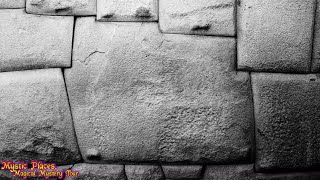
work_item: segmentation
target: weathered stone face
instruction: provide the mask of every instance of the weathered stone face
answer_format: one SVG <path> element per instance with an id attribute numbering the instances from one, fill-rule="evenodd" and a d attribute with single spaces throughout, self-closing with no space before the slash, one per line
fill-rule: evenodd
<path id="1" fill-rule="evenodd" d="M 159 160 L 169 162 L 189 161 L 194 162 L 225 162 L 246 161 L 250 160 L 251 146 L 253 131 L 249 131 L 253 122 L 252 115 L 251 92 L 248 73 L 238 73 L 234 72 L 235 62 L 235 39 L 176 35 L 163 35 L 159 31 L 156 23 L 98 23 L 92 18 L 81 18 L 77 20 L 74 48 L 73 67 L 65 71 L 66 80 L 81 151 L 86 161 L 154 161 Z"/>
<path id="2" fill-rule="evenodd" d="M 167 180 L 177 180 L 181 179 L 188 180 L 188 179 L 193 180 L 199 180 L 202 178 L 202 174 L 203 166 L 199 165 L 168 165 L 166 166 L 162 166 L 163 170 L 164 173 Z"/>
<path id="3" fill-rule="evenodd" d="M 311 60 L 313 24 L 315 0 L 307 0 L 303 1 L 299 0 L 242 0 L 238 7 L 238 64 L 238 68 L 242 70 L 264 71 L 281 72 L 309 72 Z"/>
<path id="4" fill-rule="evenodd" d="M 79 176 L 66 176 L 65 180 L 89 180 L 87 179 L 94 180 L 126 180 L 125 176 L 124 165 L 119 165 L 101 164 L 75 164 L 71 170 L 74 172 L 79 172 Z"/>
<path id="5" fill-rule="evenodd" d="M 11 9 L 20 8 L 24 8 L 25 6 L 25 0 L 0 0 L 0 9 Z"/>
<path id="6" fill-rule="evenodd" d="M 69 67 L 71 64 L 71 55 L 73 27 L 73 17 L 59 17 L 41 16 L 26 14 L 23 9 L 11 10 L 7 9 L 5 10 L 0 10 L 0 38 L 2 43 L 0 43 L 1 54 L 0 59 L 0 71 L 10 71 L 41 68 L 58 67 Z"/>
<path id="7" fill-rule="evenodd" d="M 71 115 L 70 111 L 62 74 L 60 69 L 48 69 L 44 70 L 40 70 L 0 73 L 0 154 L 1 160 L 23 161 L 28 162 L 32 160 L 37 160 L 57 163 L 58 164 L 69 164 L 77 162 L 81 159 L 77 145 L 72 123 Z"/>
<path id="8" fill-rule="evenodd" d="M 158 0 L 138 0 L 140 1 L 134 0 L 97 0 L 97 20 L 100 21 L 157 21 L 158 19 Z"/>
<path id="9" fill-rule="evenodd" d="M 35 14 L 60 15 L 75 15 L 79 16 L 96 15 L 96 0 L 27 0 L 26 5 L 26 10 L 28 13 Z"/>
<path id="10" fill-rule="evenodd" d="M 165 33 L 197 34 L 204 35 L 214 35 L 231 36 L 235 36 L 235 0 L 169 0 L 159 0 L 159 21 L 160 29 Z"/>
<path id="11" fill-rule="evenodd" d="M 126 165 L 125 167 L 126 175 L 127 179 L 130 180 L 165 180 L 164 175 L 160 166 L 152 165 Z"/>
<path id="12" fill-rule="evenodd" d="M 319 0 L 317 0 L 317 9 L 315 17 L 314 35 L 313 44 L 313 53 L 312 66 L 311 68 L 312 72 L 320 72 L 320 4 Z"/>
<path id="13" fill-rule="evenodd" d="M 259 171 L 282 169 L 304 169 L 319 166 L 320 154 L 319 130 L 320 126 L 320 103 L 320 82 L 317 75 L 301 75 L 269 74 L 261 74 L 255 73 L 252 75 L 253 81 L 253 86 L 255 106 L 256 126 L 256 166 Z"/>
<path id="14" fill-rule="evenodd" d="M 215 165 L 207 166 L 204 175 L 203 180 L 257 180 L 259 179 L 255 179 L 254 166 L 253 164 L 247 164 L 243 165 Z"/>

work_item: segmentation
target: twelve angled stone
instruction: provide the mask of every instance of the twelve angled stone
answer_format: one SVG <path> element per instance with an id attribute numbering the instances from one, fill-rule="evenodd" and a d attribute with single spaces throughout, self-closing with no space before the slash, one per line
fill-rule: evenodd
<path id="1" fill-rule="evenodd" d="M 158 19 L 158 0 L 138 0 L 140 1 L 134 0 L 97 0 L 97 20 L 100 21 L 157 21 Z"/>
<path id="2" fill-rule="evenodd" d="M 73 164 L 81 159 L 75 136 L 63 77 L 60 69 L 42 69 L 44 70 L 21 71 L 0 73 L 0 157 L 0 161 L 4 160 L 21 161 L 29 162 L 32 160 L 37 160 L 62 164 Z"/>
<path id="3" fill-rule="evenodd" d="M 281 72 L 301 72 L 305 73 L 310 71 L 312 45 L 314 10 L 315 5 L 314 0 L 241 0 L 238 10 L 239 23 L 238 36 L 238 69 L 243 70 Z"/>
<path id="4" fill-rule="evenodd" d="M 71 69 L 66 69 L 65 74 L 79 145 L 84 158 L 86 162 L 105 161 L 152 161 L 159 160 L 167 162 L 228 162 L 249 161 L 252 147 L 253 127 L 250 79 L 248 73 L 240 72 L 235 72 L 235 38 L 224 38 L 160 34 L 157 23 L 107 23 L 95 22 L 95 18 L 78 18 L 76 25 L 76 30 L 74 48 L 73 65 Z"/>
<path id="5" fill-rule="evenodd" d="M 25 0 L 0 0 L 0 9 L 9 9 L 24 8 L 25 6 Z"/>
<path id="6" fill-rule="evenodd" d="M 235 0 L 173 0 L 160 0 L 159 11 L 159 21 L 161 30 L 166 33 L 196 34 L 205 35 L 212 35 L 235 36 Z"/>
<path id="7" fill-rule="evenodd" d="M 39 14 L 58 15 L 74 15 L 81 16 L 96 15 L 96 0 L 27 0 L 26 6 L 26 10 L 28 13 L 35 14 Z"/>
<path id="8" fill-rule="evenodd" d="M 259 73 L 252 74 L 256 124 L 256 162 L 257 170 L 261 171 L 285 169 L 308 169 L 320 166 L 320 135 L 319 131 L 320 127 L 320 82 L 318 76 L 314 75 L 271 74 Z"/>
<path id="9" fill-rule="evenodd" d="M 0 10 L 0 47 L 1 51 L 0 62 L 0 71 L 10 71 L 40 68 L 59 67 L 69 67 L 71 64 L 71 54 L 73 30 L 73 17 L 63 17 L 41 16 L 26 14 L 23 9 L 9 10 Z"/>

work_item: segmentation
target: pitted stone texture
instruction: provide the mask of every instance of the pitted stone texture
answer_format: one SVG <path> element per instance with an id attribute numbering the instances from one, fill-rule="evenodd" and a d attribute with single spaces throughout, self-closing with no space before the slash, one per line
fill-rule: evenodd
<path id="1" fill-rule="evenodd" d="M 23 9 L 7 10 L 0 10 L 0 38 L 2 43 L 0 43 L 1 54 L 0 59 L 0 71 L 9 71 L 30 69 L 56 67 L 69 67 L 71 64 L 71 53 L 73 30 L 73 17 L 59 17 L 41 16 L 26 14 Z"/>
<path id="2" fill-rule="evenodd" d="M 314 0 L 240 0 L 238 11 L 239 22 L 238 37 L 238 69 L 243 70 L 277 72 L 299 72 L 304 73 L 309 72 L 311 61 L 312 41 L 314 9 L 315 5 Z"/>
<path id="3" fill-rule="evenodd" d="M 162 166 L 164 174 L 165 174 L 166 180 L 181 180 L 179 179 L 188 180 L 188 179 L 195 180 L 200 180 L 202 177 L 202 172 L 203 166 L 199 165 L 175 165 L 171 166 L 169 165 L 166 165 Z"/>
<path id="4" fill-rule="evenodd" d="M 70 110 L 62 73 L 60 69 L 46 69 L 44 70 L 39 70 L 15 72 L 0 73 L 0 154 L 1 160 L 24 161 L 28 162 L 34 159 L 49 162 L 53 162 L 59 164 L 70 164 L 76 162 L 81 158 L 79 152 L 73 128 Z"/>
<path id="5" fill-rule="evenodd" d="M 159 17 L 160 29 L 165 33 L 173 33 L 190 34 L 226 36 L 235 36 L 235 0 L 173 0 L 159 0 Z"/>
<path id="6" fill-rule="evenodd" d="M 88 164 L 82 163 L 84 164 L 76 164 L 71 170 L 75 172 L 79 172 L 79 176 L 74 177 L 70 176 L 66 176 L 65 180 L 126 180 L 125 174 L 124 165 L 120 165 L 102 164 Z"/>
<path id="7" fill-rule="evenodd" d="M 312 66 L 312 72 L 320 72 L 320 1 L 318 0 L 317 1 L 317 8 L 315 20 L 314 35 L 313 53 Z"/>
<path id="8" fill-rule="evenodd" d="M 25 6 L 25 0 L 0 0 L 0 9 L 9 9 L 24 8 Z"/>
<path id="9" fill-rule="evenodd" d="M 247 164 L 245 165 L 219 165 L 207 166 L 204 175 L 203 180 L 253 180 L 255 179 L 254 168 L 253 169 L 254 165 L 252 164 Z"/>
<path id="10" fill-rule="evenodd" d="M 256 162 L 257 170 L 261 171 L 285 169 L 308 169 L 316 167 L 320 165 L 320 135 L 319 131 L 320 125 L 320 83 L 319 76 L 313 75 L 299 75 L 254 73 L 252 76 L 254 97 L 256 125 Z"/>
<path id="11" fill-rule="evenodd" d="M 158 19 L 158 0 L 138 0 L 140 1 L 134 0 L 97 0 L 97 20 L 100 21 L 157 21 Z"/>
<path id="12" fill-rule="evenodd" d="M 81 152 L 86 162 L 105 161 L 155 161 L 160 160 L 166 162 L 228 162 L 249 161 L 253 132 L 252 106 L 250 80 L 248 73 L 234 71 L 235 51 L 235 38 L 224 38 L 161 34 L 156 23 L 96 23 L 94 18 L 79 18 L 77 21 L 74 47 L 73 66 L 65 71 L 66 81 Z"/>
<path id="13" fill-rule="evenodd" d="M 125 168 L 126 175 L 128 180 L 164 180 L 164 175 L 163 175 L 161 167 L 156 165 L 126 165 Z"/>
<path id="14" fill-rule="evenodd" d="M 96 15 L 96 0 L 27 0 L 26 7 L 26 9 L 27 13 L 36 14 L 58 15 L 72 15 L 81 16 Z"/>
<path id="15" fill-rule="evenodd" d="M 225 165 L 207 166 L 204 176 L 203 180 L 319 180 L 320 176 L 319 177 L 319 173 L 312 172 L 298 173 L 300 172 L 288 173 L 267 173 L 269 174 L 255 173 L 254 171 L 253 164 L 250 164 L 246 165 Z"/>

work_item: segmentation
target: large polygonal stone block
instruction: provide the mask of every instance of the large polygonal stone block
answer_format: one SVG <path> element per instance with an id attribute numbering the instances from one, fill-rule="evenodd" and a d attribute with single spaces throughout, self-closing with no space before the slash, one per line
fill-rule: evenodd
<path id="1" fill-rule="evenodd" d="M 62 17 L 42 16 L 26 14 L 23 9 L 9 10 L 0 10 L 0 48 L 1 52 L 0 61 L 0 71 L 9 71 L 41 68 L 64 67 L 69 67 L 71 64 L 71 54 L 73 30 L 73 17 Z"/>
<path id="2" fill-rule="evenodd" d="M 28 13 L 35 14 L 60 15 L 72 15 L 81 16 L 96 15 L 96 0 L 27 0 L 26 5 L 26 10 Z"/>
<path id="3" fill-rule="evenodd" d="M 76 25 L 73 62 L 72 68 L 65 70 L 66 82 L 80 147 L 85 161 L 94 162 L 98 160 L 107 161 L 155 161 L 160 160 L 166 162 L 228 162 L 249 161 L 252 147 L 253 129 L 252 106 L 250 80 L 248 73 L 242 72 L 235 72 L 235 38 L 225 38 L 161 34 L 156 23 L 107 23 L 95 22 L 95 18 L 78 18 Z"/>
<path id="4" fill-rule="evenodd" d="M 165 33 L 195 34 L 204 35 L 231 36 L 235 36 L 235 0 L 173 0 L 159 0 L 159 22 L 161 31 Z"/>
<path id="5" fill-rule="evenodd" d="M 238 6 L 238 69 L 243 70 L 277 72 L 294 72 L 305 73 L 310 71 L 312 45 L 314 12 L 315 4 L 315 0 L 241 0 Z"/>
<path id="6" fill-rule="evenodd" d="M 254 73 L 252 76 L 254 97 L 256 125 L 256 162 L 257 170 L 261 171 L 285 169 L 311 169 L 320 165 L 320 134 L 319 130 L 320 126 L 320 82 L 318 76 L 314 75 L 302 75 Z"/>
<path id="7" fill-rule="evenodd" d="M 97 20 L 100 21 L 157 21 L 158 19 L 158 0 L 138 0 L 140 1 L 134 0 L 97 0 Z"/>
<path id="8" fill-rule="evenodd" d="M 73 127 L 69 105 L 62 73 L 60 69 L 46 69 L 44 70 L 37 70 L 0 73 L 0 154 L 1 160 L 23 161 L 28 162 L 32 160 L 51 162 L 59 164 L 73 164 L 81 159 Z"/>
<path id="9" fill-rule="evenodd" d="M 0 0 L 0 9 L 11 9 L 24 8 L 25 6 L 25 0 Z"/>

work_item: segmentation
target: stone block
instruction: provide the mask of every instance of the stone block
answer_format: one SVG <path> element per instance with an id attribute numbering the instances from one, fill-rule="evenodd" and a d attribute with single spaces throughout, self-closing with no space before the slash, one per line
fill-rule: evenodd
<path id="1" fill-rule="evenodd" d="M 26 9 L 27 13 L 33 14 L 56 15 L 66 15 L 81 16 L 85 16 L 96 15 L 96 0 L 27 0 L 26 3 Z"/>
<path id="2" fill-rule="evenodd" d="M 128 180 L 164 180 L 164 175 L 163 175 L 161 167 L 156 165 L 126 165 L 125 168 L 126 175 Z"/>
<path id="3" fill-rule="evenodd" d="M 179 180 L 181 179 L 186 180 L 190 179 L 191 180 L 200 180 L 202 177 L 202 172 L 203 166 L 201 165 L 164 165 L 163 167 L 162 165 L 163 171 L 167 180 Z"/>
<path id="4" fill-rule="evenodd" d="M 0 9 L 12 9 L 25 8 L 25 0 L 0 0 Z"/>
<path id="5" fill-rule="evenodd" d="M 312 66 L 311 68 L 312 72 L 317 73 L 315 72 L 320 72 L 320 1 L 318 0 L 317 1 L 317 9 L 315 19 L 314 33 L 313 52 Z"/>
<path id="6" fill-rule="evenodd" d="M 238 69 L 247 71 L 284 72 L 291 72 L 308 73 L 310 70 L 312 47 L 313 27 L 315 0 L 241 0 L 241 3 L 238 3 Z"/>
<path id="7" fill-rule="evenodd" d="M 158 19 L 158 0 L 138 0 L 140 1 L 134 0 L 97 0 L 97 20 L 100 21 L 157 21 Z"/>
<path id="8" fill-rule="evenodd" d="M 161 31 L 165 33 L 195 34 L 202 35 L 231 36 L 235 36 L 235 0 L 173 0 L 159 0 L 159 22 Z"/>
<path id="9" fill-rule="evenodd" d="M 256 129 L 256 167 L 258 171 L 279 170 L 283 169 L 288 170 L 302 170 L 314 168 L 320 166 L 320 135 L 319 131 L 320 125 L 320 84 L 319 75 L 303 75 L 281 74 L 254 73 L 252 76 L 255 109 Z"/>
<path id="10" fill-rule="evenodd" d="M 0 154 L 1 160 L 23 161 L 28 162 L 35 160 L 61 164 L 73 164 L 81 159 L 74 131 L 63 77 L 60 69 L 45 69 L 40 70 L 9 72 L 0 73 Z"/>
<path id="11" fill-rule="evenodd" d="M 73 172 L 78 172 L 78 176 L 67 176 L 67 173 L 65 179 L 66 180 L 89 180 L 87 179 L 94 180 L 126 180 L 124 166 L 124 165 L 101 164 L 100 164 L 87 164 L 83 163 L 83 164 L 75 164 L 71 170 Z"/>
<path id="12" fill-rule="evenodd" d="M 27 14 L 21 9 L 12 10 L 6 9 L 8 10 L 0 10 L 0 38 L 2 43 L 0 43 L 1 54 L 0 59 L 0 71 L 10 71 L 45 68 L 64 67 L 69 67 L 71 64 L 71 54 L 73 30 L 73 17 L 62 17 L 42 16 Z"/>
<path id="13" fill-rule="evenodd" d="M 66 81 L 80 149 L 86 162 L 107 161 L 130 161 L 197 162 L 229 162 L 250 161 L 253 135 L 253 123 L 250 79 L 248 73 L 235 71 L 235 39 L 227 38 L 161 34 L 156 23 L 107 23 L 95 22 L 95 18 L 77 18 L 72 68 L 65 70 Z"/>
<path id="14" fill-rule="evenodd" d="M 207 166 L 204 175 L 203 180 L 254 180 L 255 178 L 254 169 L 254 165 L 252 164 L 246 164 L 242 165 L 211 165 Z"/>

